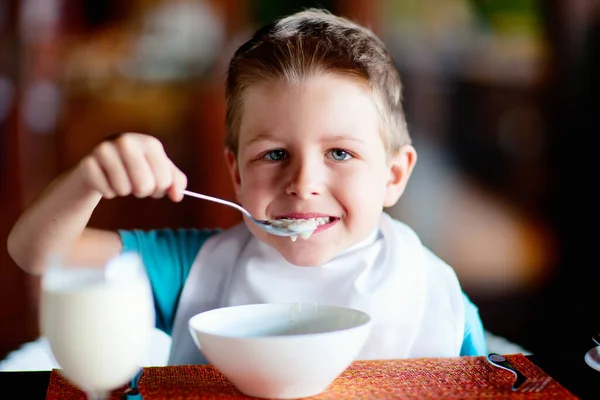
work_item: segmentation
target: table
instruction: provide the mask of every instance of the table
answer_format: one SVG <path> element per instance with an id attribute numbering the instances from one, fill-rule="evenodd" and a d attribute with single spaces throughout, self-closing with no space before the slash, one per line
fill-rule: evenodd
<path id="1" fill-rule="evenodd" d="M 600 372 L 594 370 L 587 365 L 583 358 L 585 353 L 573 351 L 568 352 L 562 351 L 551 356 L 528 356 L 528 358 L 574 394 L 582 399 L 596 399 L 600 398 L 597 393 L 600 389 Z M 0 372 L 0 387 L 3 392 L 17 392 L 29 399 L 45 399 L 50 375 L 50 371 L 21 371 L 19 372 Z"/>
<path id="2" fill-rule="evenodd" d="M 584 359 L 585 353 L 594 346 L 591 345 L 572 350 L 558 350 L 554 353 L 550 354 L 543 354 L 527 357 L 533 362 L 575 395 L 583 399 L 600 399 L 600 373 L 588 366 Z"/>

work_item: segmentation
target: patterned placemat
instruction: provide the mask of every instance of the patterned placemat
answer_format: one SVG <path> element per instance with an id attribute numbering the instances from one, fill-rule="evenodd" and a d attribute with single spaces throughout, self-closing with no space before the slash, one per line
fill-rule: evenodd
<path id="1" fill-rule="evenodd" d="M 357 361 L 339 376 L 326 391 L 319 395 L 311 397 L 311 400 L 348 399 L 466 399 L 470 398 L 487 399 L 505 399 L 509 398 L 536 399 L 578 399 L 574 395 L 520 353 L 505 356 L 513 365 L 530 378 L 550 379 L 548 383 L 540 392 L 516 393 L 511 390 L 514 378 L 511 373 L 490 365 L 483 357 L 427 358 L 395 360 Z M 146 367 L 139 384 L 140 392 L 144 400 L 211 399 L 252 399 L 240 393 L 218 370 L 211 366 L 198 366 Z M 67 382 L 57 369 L 51 372 L 46 400 L 65 399 L 85 399 L 85 395 L 78 389 Z M 121 388 L 112 392 L 112 399 L 121 399 L 125 388 Z"/>

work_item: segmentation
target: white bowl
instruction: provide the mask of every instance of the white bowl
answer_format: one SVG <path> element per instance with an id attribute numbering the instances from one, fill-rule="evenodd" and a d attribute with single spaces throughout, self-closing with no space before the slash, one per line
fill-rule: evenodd
<path id="1" fill-rule="evenodd" d="M 228 307 L 212 310 L 195 315 L 189 321 L 189 329 L 196 344 L 208 361 L 227 377 L 234 386 L 243 393 L 252 397 L 287 399 L 309 397 L 321 393 L 354 361 L 364 344 L 370 332 L 371 320 L 368 314 L 351 308 L 310 303 L 275 304 L 271 303 Z"/>

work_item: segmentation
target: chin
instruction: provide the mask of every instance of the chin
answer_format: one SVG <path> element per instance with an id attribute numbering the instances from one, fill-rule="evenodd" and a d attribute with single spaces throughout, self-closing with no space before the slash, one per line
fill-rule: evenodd
<path id="1" fill-rule="evenodd" d="M 294 252 L 293 253 L 281 252 L 281 255 L 290 263 L 296 266 L 301 267 L 317 267 L 322 265 L 332 259 L 331 255 L 317 254 L 314 252 L 307 252 L 303 254 Z"/>
<path id="2" fill-rule="evenodd" d="M 339 251 L 339 247 L 330 243 L 326 244 L 318 239 L 322 239 L 312 235 L 309 239 L 298 238 L 296 242 L 292 242 L 290 238 L 286 237 L 280 237 L 267 234 L 259 228 L 250 225 L 249 228 L 259 240 L 273 248 L 288 262 L 293 265 L 300 267 L 318 267 L 330 261 Z"/>
<path id="3" fill-rule="evenodd" d="M 305 242 L 300 238 L 295 242 L 291 242 L 291 240 L 287 238 L 283 240 L 279 239 L 270 243 L 281 255 L 286 261 L 296 266 L 305 267 L 315 267 L 320 266 L 332 259 L 335 253 L 331 246 L 324 246 L 315 243 Z"/>

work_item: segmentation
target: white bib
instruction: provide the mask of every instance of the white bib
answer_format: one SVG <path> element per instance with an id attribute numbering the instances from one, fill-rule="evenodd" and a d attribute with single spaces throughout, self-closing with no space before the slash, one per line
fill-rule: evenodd
<path id="1" fill-rule="evenodd" d="M 461 288 L 454 272 L 449 266 L 424 247 L 413 229 L 383 213 L 376 235 L 344 252 L 320 267 L 298 267 L 289 263 L 275 250 L 254 237 L 243 223 L 210 238 L 199 251 L 182 292 L 174 323 L 169 365 L 208 363 L 191 339 L 187 320 L 197 313 L 220 307 L 256 303 L 285 302 L 313 302 L 353 307 L 369 313 L 373 320 L 372 332 L 357 359 L 383 359 L 417 357 L 450 357 L 459 355 L 464 333 L 464 313 Z"/>

